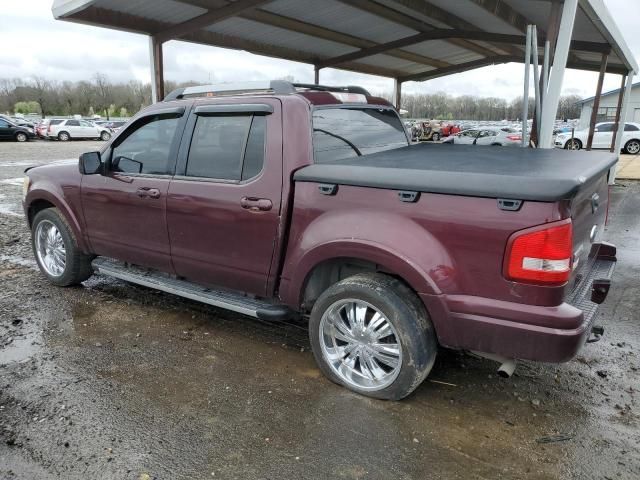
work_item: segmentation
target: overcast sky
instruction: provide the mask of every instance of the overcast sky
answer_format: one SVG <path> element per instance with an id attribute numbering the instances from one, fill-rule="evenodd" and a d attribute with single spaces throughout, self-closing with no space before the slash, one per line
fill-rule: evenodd
<path id="1" fill-rule="evenodd" d="M 89 80 L 97 72 L 105 73 L 111 81 L 127 81 L 133 78 L 148 82 L 150 77 L 148 59 L 148 40 L 146 36 L 58 21 L 54 20 L 51 13 L 52 0 L 0 0 L 0 43 L 3 47 L 0 57 L 0 77 L 17 77 L 26 78 L 35 75 L 57 80 Z M 313 82 L 313 68 L 309 65 L 258 56 L 244 52 L 172 41 L 164 47 L 165 80 L 213 82 L 279 78 L 289 75 L 302 82 Z M 410 82 L 403 87 L 404 92 L 423 92 L 446 91 L 453 94 L 471 94 L 483 96 L 497 96 L 509 99 L 522 95 L 523 73 L 524 67 L 518 63 L 488 67 L 421 83 Z M 640 36 L 637 32 L 640 15 L 640 0 L 604 0 L 640 64 Z M 392 90 L 392 80 L 384 78 L 331 69 L 321 70 L 321 82 L 328 84 L 360 84 L 377 93 Z M 594 95 L 598 73 L 568 70 L 564 82 L 564 93 L 574 93 L 585 97 Z M 606 75 L 604 91 L 620 87 L 619 75 Z"/>

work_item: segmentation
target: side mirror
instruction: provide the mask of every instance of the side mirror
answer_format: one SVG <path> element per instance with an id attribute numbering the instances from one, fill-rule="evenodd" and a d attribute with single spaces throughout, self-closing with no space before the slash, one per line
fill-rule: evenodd
<path id="1" fill-rule="evenodd" d="M 91 152 L 87 152 L 82 154 L 79 159 L 79 169 L 81 174 L 86 175 L 98 174 L 102 173 L 102 165 L 100 152 L 96 151 Z"/>
<path id="2" fill-rule="evenodd" d="M 598 132 L 600 130 L 597 128 L 598 127 L 594 128 L 594 132 Z"/>

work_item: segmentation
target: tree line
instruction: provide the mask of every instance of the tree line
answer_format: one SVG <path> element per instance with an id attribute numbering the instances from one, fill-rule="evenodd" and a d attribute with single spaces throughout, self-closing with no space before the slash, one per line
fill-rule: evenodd
<path id="1" fill-rule="evenodd" d="M 151 103 L 151 89 L 150 84 L 134 80 L 124 83 L 112 83 L 105 74 L 96 73 L 90 80 L 72 82 L 68 81 L 60 82 L 37 76 L 27 79 L 0 79 L 0 112 L 11 114 L 16 113 L 35 113 L 44 116 L 67 116 L 78 114 L 86 116 L 99 115 L 106 118 L 132 116 L 139 110 Z M 522 97 L 511 100 L 494 97 L 481 97 L 468 95 L 454 96 L 444 92 L 425 94 L 404 94 L 402 100 L 402 108 L 408 111 L 407 116 L 413 118 L 424 118 L 478 120 L 515 120 L 521 117 Z M 558 113 L 558 119 L 578 118 L 580 114 L 580 106 L 575 104 L 581 97 L 574 95 L 561 97 Z M 169 92 L 175 88 L 197 84 L 193 82 L 179 83 L 165 81 L 165 91 Z M 533 113 L 533 99 L 530 98 L 529 119 Z M 392 94 L 386 93 L 383 97 L 390 98 Z"/>
<path id="2" fill-rule="evenodd" d="M 467 95 L 455 96 L 442 92 L 427 94 L 413 94 L 403 95 L 402 102 L 402 108 L 408 111 L 407 116 L 413 118 L 423 118 L 449 120 L 478 120 L 483 121 L 517 120 L 522 118 L 522 111 L 523 97 L 508 100 L 496 97 L 482 97 Z M 558 119 L 575 119 L 580 117 L 581 106 L 576 103 L 582 99 L 576 95 L 567 95 L 560 98 L 557 116 Z M 534 98 L 529 98 L 528 118 L 532 119 L 535 108 Z"/>

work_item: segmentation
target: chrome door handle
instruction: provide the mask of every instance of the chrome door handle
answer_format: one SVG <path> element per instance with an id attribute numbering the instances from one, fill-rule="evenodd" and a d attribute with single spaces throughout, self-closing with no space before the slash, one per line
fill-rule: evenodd
<path id="1" fill-rule="evenodd" d="M 240 201 L 241 207 L 250 211 L 256 212 L 261 211 L 267 211 L 271 210 L 273 205 L 271 200 L 263 198 L 249 197 L 242 197 Z"/>
<path id="2" fill-rule="evenodd" d="M 144 198 L 147 197 L 156 199 L 160 197 L 160 193 L 159 189 L 155 188 L 147 187 L 141 187 L 137 189 L 136 193 L 140 198 Z"/>

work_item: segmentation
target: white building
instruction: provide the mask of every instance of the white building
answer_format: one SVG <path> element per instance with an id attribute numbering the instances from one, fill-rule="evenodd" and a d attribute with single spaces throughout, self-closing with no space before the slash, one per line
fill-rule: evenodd
<path id="1" fill-rule="evenodd" d="M 596 122 L 611 121 L 615 121 L 616 114 L 620 89 L 616 89 L 602 94 L 598 111 Z M 626 122 L 635 122 L 640 123 L 640 81 L 632 86 L 630 102 L 627 112 Z M 590 97 L 579 102 L 582 106 L 581 114 L 578 128 L 588 129 L 595 97 Z"/>

